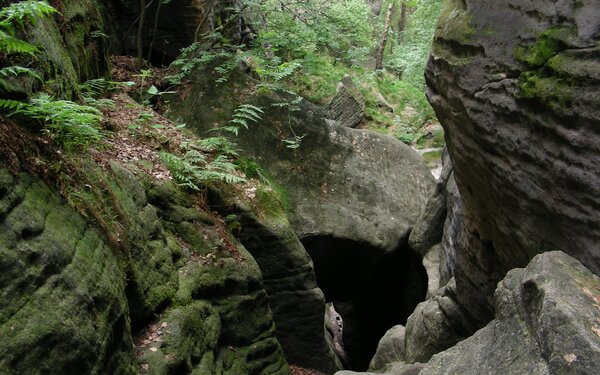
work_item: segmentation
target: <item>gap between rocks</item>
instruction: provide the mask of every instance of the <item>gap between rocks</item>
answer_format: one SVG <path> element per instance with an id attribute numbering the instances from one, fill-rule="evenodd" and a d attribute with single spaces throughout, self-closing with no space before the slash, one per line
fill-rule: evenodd
<path id="1" fill-rule="evenodd" d="M 376 350 L 378 342 L 388 329 L 397 324 L 405 324 L 408 317 L 414 310 L 417 304 L 425 299 L 427 287 L 427 275 L 418 255 L 404 242 L 393 251 L 385 253 L 381 248 L 347 239 L 319 235 L 300 239 L 313 260 L 317 283 L 325 294 L 326 302 L 332 303 L 343 320 L 343 346 L 347 360 L 344 367 L 351 370 L 362 371 L 366 370 Z"/>

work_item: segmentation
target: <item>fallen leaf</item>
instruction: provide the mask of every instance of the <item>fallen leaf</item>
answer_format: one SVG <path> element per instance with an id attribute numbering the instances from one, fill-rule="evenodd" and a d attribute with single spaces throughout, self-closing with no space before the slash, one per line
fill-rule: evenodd
<path id="1" fill-rule="evenodd" d="M 567 363 L 571 364 L 573 362 L 577 360 L 577 356 L 575 354 L 571 353 L 572 354 L 567 354 L 563 357 Z"/>
<path id="2" fill-rule="evenodd" d="M 595 326 L 594 327 L 593 325 L 592 330 L 596 335 L 600 337 L 600 328 L 599 328 Z"/>
<path id="3" fill-rule="evenodd" d="M 155 347 L 150 347 L 149 350 L 153 352 L 156 352 L 158 349 Z"/>

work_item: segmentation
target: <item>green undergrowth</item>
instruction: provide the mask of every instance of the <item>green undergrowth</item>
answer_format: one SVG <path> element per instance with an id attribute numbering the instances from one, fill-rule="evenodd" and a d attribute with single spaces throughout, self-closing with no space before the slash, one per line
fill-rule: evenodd
<path id="1" fill-rule="evenodd" d="M 377 72 L 357 66 L 350 67 L 342 63 L 336 63 L 335 59 L 322 54 L 314 54 L 310 58 L 306 58 L 301 61 L 301 67 L 287 79 L 279 82 L 287 89 L 297 93 L 301 96 L 316 104 L 327 105 L 336 93 L 337 86 L 344 76 L 350 76 L 358 88 L 365 101 L 365 119 L 361 127 L 393 136 L 407 143 L 415 143 L 417 147 L 422 146 L 422 142 L 415 142 L 423 136 L 422 129 L 425 125 L 438 123 L 435 114 L 422 89 L 387 72 Z M 391 110 L 381 106 L 380 96 L 391 106 Z"/>

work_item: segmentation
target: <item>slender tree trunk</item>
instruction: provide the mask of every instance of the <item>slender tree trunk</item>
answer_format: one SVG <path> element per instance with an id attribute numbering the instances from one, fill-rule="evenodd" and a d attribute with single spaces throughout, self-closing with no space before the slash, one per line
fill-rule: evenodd
<path id="1" fill-rule="evenodd" d="M 401 43 L 402 41 L 402 34 L 405 28 L 406 23 L 406 19 L 407 9 L 406 2 L 407 1 L 403 0 L 401 4 L 401 12 L 398 24 L 397 33 L 398 31 L 398 42 Z"/>
<path id="2" fill-rule="evenodd" d="M 376 61 L 375 70 L 379 70 L 383 69 L 383 60 L 385 48 L 387 42 L 390 25 L 391 17 L 394 4 L 395 3 L 391 2 L 388 7 L 387 11 L 383 35 L 379 46 L 376 53 Z"/>
<path id="3" fill-rule="evenodd" d="M 153 47 L 156 39 L 156 35 L 158 30 L 158 26 L 159 18 L 161 7 L 163 3 L 163 0 L 159 0 L 158 3 L 155 15 L 151 41 L 149 47 L 147 60 L 149 61 L 151 60 L 152 52 Z"/>
<path id="4" fill-rule="evenodd" d="M 143 33 L 144 23 L 146 12 L 146 0 L 140 0 L 140 7 L 141 5 L 139 24 L 138 22 L 137 41 L 138 68 L 141 68 L 143 63 Z"/>

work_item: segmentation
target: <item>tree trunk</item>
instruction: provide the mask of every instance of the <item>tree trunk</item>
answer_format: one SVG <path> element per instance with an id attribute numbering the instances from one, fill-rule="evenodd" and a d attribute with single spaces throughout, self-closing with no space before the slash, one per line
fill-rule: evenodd
<path id="1" fill-rule="evenodd" d="M 404 29 L 405 29 L 406 21 L 407 8 L 405 0 L 403 0 L 401 4 L 401 11 L 400 18 L 399 18 L 397 31 L 398 35 L 398 42 L 401 43 L 403 38 L 402 37 Z"/>
<path id="2" fill-rule="evenodd" d="M 137 33 L 137 46 L 138 68 L 141 68 L 143 63 L 143 34 L 144 24 L 146 12 L 146 0 L 140 0 L 140 15 Z"/>
<path id="3" fill-rule="evenodd" d="M 163 3 L 163 0 L 159 0 L 155 14 L 152 36 L 148 50 L 148 54 L 147 61 L 151 61 L 153 47 L 156 40 L 156 35 L 158 31 L 158 26 L 161 7 Z"/>
<path id="4" fill-rule="evenodd" d="M 375 70 L 379 70 L 383 69 L 383 60 L 385 48 L 387 42 L 390 25 L 391 15 L 392 17 L 392 12 L 394 4 L 395 3 L 391 2 L 388 7 L 387 11 L 383 35 L 379 46 L 376 53 L 376 61 Z"/>

